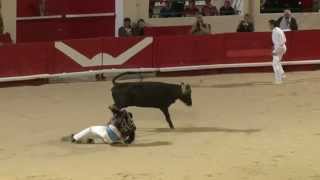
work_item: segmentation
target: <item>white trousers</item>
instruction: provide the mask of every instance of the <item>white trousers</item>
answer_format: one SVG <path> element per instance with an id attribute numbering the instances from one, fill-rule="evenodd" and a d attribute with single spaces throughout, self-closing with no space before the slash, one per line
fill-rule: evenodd
<path id="1" fill-rule="evenodd" d="M 90 139 L 94 140 L 94 143 L 105 143 L 109 144 L 114 143 L 109 136 L 107 130 L 108 126 L 92 126 L 90 127 L 85 129 L 74 135 L 73 138 L 78 142 L 84 142 L 84 143 L 88 141 L 88 139 Z"/>
<path id="2" fill-rule="evenodd" d="M 285 45 L 284 46 L 275 48 L 273 51 L 273 60 L 272 64 L 274 72 L 275 80 L 277 82 L 281 82 L 283 77 L 285 73 L 281 64 L 281 60 L 282 60 L 284 54 L 286 53 L 287 49 Z"/>

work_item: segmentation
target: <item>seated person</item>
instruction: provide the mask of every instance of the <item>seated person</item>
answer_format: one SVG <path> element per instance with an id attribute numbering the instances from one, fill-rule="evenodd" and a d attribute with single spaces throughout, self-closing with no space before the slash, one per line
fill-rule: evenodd
<path id="1" fill-rule="evenodd" d="M 296 20 L 292 15 L 291 11 L 289 9 L 285 9 L 287 10 L 284 10 L 284 15 L 277 20 L 277 25 L 284 31 L 293 31 L 298 30 L 298 25 Z"/>
<path id="2" fill-rule="evenodd" d="M 78 133 L 71 135 L 71 142 L 76 143 L 88 143 L 92 144 L 96 143 L 117 144 L 115 143 L 126 144 L 130 144 L 134 141 L 135 137 L 135 133 L 136 127 L 132 119 L 132 114 L 124 109 L 119 109 L 114 105 L 108 107 L 112 111 L 113 115 L 112 119 L 105 125 L 99 126 L 92 126 L 83 130 Z"/>
<path id="3" fill-rule="evenodd" d="M 124 20 L 124 24 L 123 26 L 119 28 L 118 33 L 119 37 L 129 37 L 133 35 L 131 24 L 131 19 L 129 18 L 125 18 Z"/>
<path id="4" fill-rule="evenodd" d="M 211 26 L 208 24 L 204 23 L 203 19 L 201 15 L 199 15 L 196 17 L 196 21 L 192 26 L 191 33 L 194 35 L 205 35 L 210 34 L 211 30 Z"/>
<path id="5" fill-rule="evenodd" d="M 0 35 L 3 35 L 4 29 L 3 19 L 0 11 Z"/>
<path id="6" fill-rule="evenodd" d="M 135 25 L 133 27 L 133 35 L 136 36 L 143 36 L 144 34 L 145 21 L 143 19 L 139 19 Z"/>
<path id="7" fill-rule="evenodd" d="M 225 0 L 224 4 L 225 5 L 221 7 L 220 10 L 220 15 L 234 15 L 236 14 L 234 9 L 231 5 L 231 1 L 229 0 Z"/>
<path id="8" fill-rule="evenodd" d="M 185 16 L 189 17 L 193 16 L 197 16 L 195 15 L 199 14 L 199 10 L 195 3 L 195 0 L 189 0 L 189 5 L 185 8 L 184 12 Z"/>
<path id="9" fill-rule="evenodd" d="M 165 5 L 161 8 L 160 13 L 160 17 L 164 18 L 168 17 L 172 17 L 172 13 L 173 14 L 171 9 L 171 5 L 169 1 L 165 1 L 163 2 L 164 4 Z"/>
<path id="10" fill-rule="evenodd" d="M 184 16 L 185 2 L 185 0 L 171 0 L 171 5 L 172 17 L 180 17 Z"/>
<path id="11" fill-rule="evenodd" d="M 250 19 L 250 15 L 249 14 L 245 14 L 244 19 L 245 20 L 242 20 L 238 26 L 237 31 L 238 32 L 254 32 L 254 25 L 251 21 Z"/>
<path id="12" fill-rule="evenodd" d="M 207 3 L 203 6 L 201 11 L 203 16 L 214 16 L 219 15 L 219 13 L 215 5 L 214 7 L 211 3 L 211 0 L 206 0 L 205 2 Z"/>

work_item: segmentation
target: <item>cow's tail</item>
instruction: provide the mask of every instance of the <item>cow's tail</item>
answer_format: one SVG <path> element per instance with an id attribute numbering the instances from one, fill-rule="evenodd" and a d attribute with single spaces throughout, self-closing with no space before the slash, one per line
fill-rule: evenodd
<path id="1" fill-rule="evenodd" d="M 122 77 L 127 75 L 140 74 L 141 75 L 143 73 L 148 73 L 146 72 L 126 72 L 122 73 L 114 77 L 112 81 L 113 85 L 115 85 L 119 84 L 117 81 L 118 79 Z"/>

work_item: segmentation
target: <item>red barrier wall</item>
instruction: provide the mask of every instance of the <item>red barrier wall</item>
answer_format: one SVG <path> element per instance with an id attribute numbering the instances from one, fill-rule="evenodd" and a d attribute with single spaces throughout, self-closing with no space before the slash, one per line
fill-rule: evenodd
<path id="1" fill-rule="evenodd" d="M 40 42 L 53 41 L 65 39 L 88 38 L 111 36 L 113 37 L 115 33 L 115 11 L 115 0 L 46 0 L 46 16 L 40 17 L 39 6 L 39 2 L 42 0 L 18 0 L 17 11 L 18 20 L 17 21 L 17 42 Z M 81 17 L 74 17 L 72 18 L 66 15 L 75 15 L 81 15 Z M 98 14 L 100 13 L 110 13 L 110 16 Z M 61 17 L 47 17 L 51 15 L 58 15 Z M 87 14 L 92 14 L 96 16 L 88 16 Z M 29 20 L 25 18 L 29 16 Z M 45 18 L 47 19 L 40 19 Z"/>
<path id="2" fill-rule="evenodd" d="M 177 36 L 126 38 L 102 38 L 69 40 L 63 41 L 62 50 L 54 42 L 21 44 L 13 45 L 5 45 L 0 48 L 0 77 L 20 76 L 41 74 L 45 73 L 52 74 L 67 72 L 75 72 L 102 69 L 115 68 L 158 68 L 201 65 L 231 64 L 271 62 L 271 55 L 272 43 L 270 39 L 271 33 L 240 33 L 222 34 L 203 36 Z M 319 43 L 316 37 L 320 37 L 320 31 L 300 31 L 286 33 L 288 50 L 284 60 L 289 61 L 320 60 L 320 48 Z M 81 54 L 90 61 L 95 55 L 99 64 L 89 67 L 83 67 L 78 63 L 79 55 L 74 55 L 71 57 L 64 52 L 66 47 L 74 51 Z M 111 63 L 120 61 L 115 58 L 128 52 L 132 54 L 137 43 L 144 43 L 145 48 L 137 50 L 137 54 L 133 55 L 128 58 L 124 62 L 117 65 Z"/>
<path id="3" fill-rule="evenodd" d="M 115 12 L 115 1 L 113 0 L 46 0 L 46 10 L 47 14 L 46 15 L 69 14 L 79 14 L 98 13 L 102 13 Z M 39 16 L 39 4 L 40 0 L 18 0 L 17 3 L 17 17 Z"/>
<path id="4" fill-rule="evenodd" d="M 50 55 L 49 50 L 53 48 L 52 43 L 34 43 L 32 44 L 28 44 L 6 45 L 0 47 L 0 58 L 1 56 L 0 65 L 0 77 L 24 76 L 31 75 L 48 73 L 48 67 L 50 64 L 49 59 L 51 58 Z"/>
<path id="5" fill-rule="evenodd" d="M 148 36 L 154 36 L 154 37 L 170 35 L 186 35 L 190 34 L 191 28 L 191 26 L 169 26 L 157 27 L 153 27 L 147 26 L 149 27 L 145 27 L 145 35 Z"/>

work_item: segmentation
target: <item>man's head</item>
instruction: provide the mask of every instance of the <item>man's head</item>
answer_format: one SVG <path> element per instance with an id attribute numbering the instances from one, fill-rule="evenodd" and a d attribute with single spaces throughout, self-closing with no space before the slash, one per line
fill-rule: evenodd
<path id="1" fill-rule="evenodd" d="M 206 5 L 211 5 L 211 0 L 205 0 Z"/>
<path id="2" fill-rule="evenodd" d="M 229 0 L 225 0 L 224 3 L 224 7 L 228 8 L 231 7 L 231 1 Z"/>
<path id="3" fill-rule="evenodd" d="M 143 19 L 139 19 L 137 23 L 138 27 L 143 28 L 144 28 L 145 24 L 145 21 Z"/>
<path id="4" fill-rule="evenodd" d="M 277 26 L 277 22 L 274 20 L 272 19 L 267 22 L 269 22 L 269 26 L 271 30 L 275 28 Z"/>
<path id="5" fill-rule="evenodd" d="M 127 17 L 127 18 L 124 19 L 124 27 L 129 28 L 131 25 L 131 19 Z"/>
<path id="6" fill-rule="evenodd" d="M 249 22 L 251 21 L 251 16 L 249 14 L 245 14 L 244 19 L 244 21 Z"/>
<path id="7" fill-rule="evenodd" d="M 189 6 L 195 6 L 195 0 L 189 0 Z"/>
<path id="8" fill-rule="evenodd" d="M 291 11 L 290 9 L 285 9 L 284 12 L 284 17 L 286 18 L 290 18 L 292 16 Z"/>
<path id="9" fill-rule="evenodd" d="M 191 86 L 188 84 L 181 83 L 181 95 L 180 100 L 183 102 L 188 106 L 192 106 L 192 102 L 191 93 L 192 93 Z"/>

